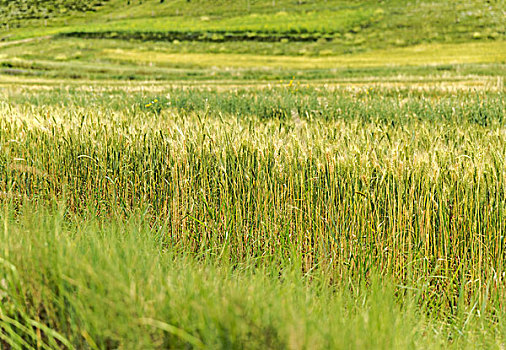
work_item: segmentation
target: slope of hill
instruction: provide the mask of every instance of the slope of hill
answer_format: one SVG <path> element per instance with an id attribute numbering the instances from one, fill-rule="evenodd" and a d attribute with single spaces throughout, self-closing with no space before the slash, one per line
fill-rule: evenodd
<path id="1" fill-rule="evenodd" d="M 14 37 L 61 33 L 93 33 L 95 37 L 117 35 L 124 37 L 165 40 L 213 41 L 242 40 L 273 41 L 287 40 L 294 41 L 332 41 L 342 45 L 357 46 L 363 49 L 380 46 L 401 46 L 426 42 L 448 42 L 474 40 L 502 40 L 505 35 L 505 5 L 503 0 L 486 0 L 439 2 L 424 1 L 408 2 L 393 0 L 381 1 L 345 1 L 341 0 L 317 1 L 219 1 L 210 3 L 202 1 L 118 0 L 85 2 L 78 0 L 67 1 L 39 0 L 36 5 L 27 5 L 27 1 L 17 0 L 0 3 L 5 23 L 24 28 L 24 30 L 3 30 Z"/>
<path id="2" fill-rule="evenodd" d="M 446 1 L 440 2 L 387 0 L 383 1 L 305 0 L 245 0 L 241 1 L 165 0 L 116 0 L 83 2 L 79 0 L 38 0 L 35 5 L 25 0 L 0 2 L 5 25 L 0 31 L 0 73 L 43 77 L 171 80 L 186 79 L 280 80 L 296 76 L 303 80 L 344 77 L 384 76 L 397 74 L 450 76 L 475 75 L 503 75 L 506 60 L 505 27 L 505 4 L 503 0 Z M 291 56 L 313 57 L 324 60 L 328 57 L 339 56 L 344 58 L 322 62 L 307 60 L 303 65 L 282 59 L 270 60 L 272 56 Z M 41 41 L 18 41 L 37 38 L 51 38 Z"/>

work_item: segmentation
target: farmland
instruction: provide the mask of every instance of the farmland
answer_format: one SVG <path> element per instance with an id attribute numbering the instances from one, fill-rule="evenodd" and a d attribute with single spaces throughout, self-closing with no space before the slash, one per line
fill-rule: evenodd
<path id="1" fill-rule="evenodd" d="M 504 1 L 418 2 L 414 4 L 395 1 L 217 1 L 205 6 L 202 1 L 42 1 L 34 8 L 18 0 L 0 3 L 5 14 L 0 53 L 0 349 L 131 349 L 200 348 L 349 349 L 502 348 L 506 347 L 506 159 Z"/>

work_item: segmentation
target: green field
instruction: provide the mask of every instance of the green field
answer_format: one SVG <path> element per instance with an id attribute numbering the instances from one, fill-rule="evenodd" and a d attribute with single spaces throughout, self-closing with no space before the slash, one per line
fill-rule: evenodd
<path id="1" fill-rule="evenodd" d="M 233 1 L 173 0 L 36 0 L 0 1 L 0 349 L 463 349 L 506 348 L 506 105 L 504 79 L 506 75 L 505 1 L 430 1 L 254 0 Z"/>

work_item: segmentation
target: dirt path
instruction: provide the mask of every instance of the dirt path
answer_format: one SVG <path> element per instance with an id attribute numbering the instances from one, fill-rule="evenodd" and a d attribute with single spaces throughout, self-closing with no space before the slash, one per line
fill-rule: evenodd
<path id="1" fill-rule="evenodd" d="M 49 39 L 53 37 L 52 35 L 46 35 L 48 36 L 43 36 L 39 37 L 16 40 L 12 41 L 0 42 L 0 48 L 1 48 L 14 45 L 26 43 L 34 41 L 39 41 Z"/>

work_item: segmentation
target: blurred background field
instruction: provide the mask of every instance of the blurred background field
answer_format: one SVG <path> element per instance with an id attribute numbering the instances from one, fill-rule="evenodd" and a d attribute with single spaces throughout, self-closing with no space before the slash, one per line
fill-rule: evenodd
<path id="1" fill-rule="evenodd" d="M 304 80 L 370 76 L 433 75 L 440 77 L 479 75 L 504 75 L 505 38 L 504 1 L 407 2 L 403 1 L 241 1 L 158 1 L 116 0 L 88 2 L 40 0 L 35 5 L 28 1 L 11 1 L 0 3 L 0 10 L 4 12 L 0 46 L 0 74 L 12 76 L 144 80 L 198 80 L 221 79 L 271 81 L 295 76 Z"/>

